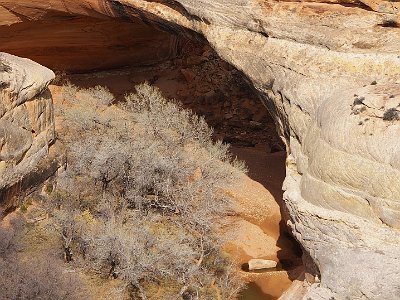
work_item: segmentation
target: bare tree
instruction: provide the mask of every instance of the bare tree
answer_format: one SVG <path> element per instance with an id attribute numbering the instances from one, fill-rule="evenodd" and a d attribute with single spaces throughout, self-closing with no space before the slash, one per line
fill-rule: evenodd
<path id="1" fill-rule="evenodd" d="M 69 299 L 88 299 L 90 298 L 84 290 L 83 285 L 74 273 L 66 273 L 63 267 L 63 263 L 54 256 L 46 253 L 35 253 L 36 256 L 22 259 L 20 254 L 25 252 L 22 240 L 25 235 L 25 229 L 22 218 L 15 218 L 8 227 L 0 226 L 0 298 L 9 300 L 32 299 L 46 299 L 50 300 Z"/>
<path id="2" fill-rule="evenodd" d="M 242 284 L 235 274 L 232 264 L 220 250 L 224 240 L 218 233 L 221 217 L 231 213 L 231 199 L 221 192 L 224 186 L 235 180 L 238 168 L 243 172 L 243 167 L 232 158 L 226 145 L 211 140 L 212 131 L 202 118 L 182 108 L 179 104 L 165 100 L 155 88 L 145 84 L 137 87 L 137 93 L 127 96 L 127 102 L 114 110 L 124 115 L 122 119 L 118 113 L 104 117 L 100 115 L 104 105 L 109 105 L 108 101 L 101 100 L 96 105 L 79 103 L 65 111 L 66 122 L 82 134 L 65 136 L 68 146 L 68 168 L 59 178 L 55 194 L 62 195 L 62 200 L 56 197 L 50 197 L 48 206 L 56 228 L 60 235 L 66 261 L 74 260 L 80 265 L 105 277 L 122 279 L 138 298 L 145 299 L 149 296 L 148 287 L 154 285 L 162 286 L 166 281 L 176 288 L 167 293 L 186 299 L 214 299 L 216 294 L 222 299 L 234 299 Z"/>

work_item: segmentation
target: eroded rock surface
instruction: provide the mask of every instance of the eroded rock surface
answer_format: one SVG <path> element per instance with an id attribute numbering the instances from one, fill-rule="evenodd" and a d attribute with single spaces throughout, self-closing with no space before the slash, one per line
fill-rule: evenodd
<path id="1" fill-rule="evenodd" d="M 48 12 L 44 19 L 39 21 L 29 20 L 7 26 L 0 27 L 0 37 L 1 51 L 23 57 L 27 57 L 53 70 L 80 72 L 91 70 L 104 70 L 132 65 L 145 65 L 154 64 L 176 55 L 178 42 L 178 37 L 148 26 L 138 19 L 127 20 L 124 18 L 116 20 L 103 16 L 81 16 L 71 15 L 64 12 Z"/>
<path id="2" fill-rule="evenodd" d="M 47 86 L 54 77 L 54 72 L 30 60 L 17 57 L 0 52 L 0 206 L 1 210 L 6 210 L 17 204 L 19 198 L 23 196 L 26 189 L 33 185 L 40 183 L 42 176 L 46 176 L 47 171 L 52 168 L 51 162 L 47 161 L 48 167 L 44 164 L 40 166 L 44 158 L 48 157 L 50 144 L 55 140 L 54 120 L 52 98 Z"/>
<path id="3" fill-rule="evenodd" d="M 133 0 L 105 1 L 19 1 L 17 5 L 3 0 L 0 12 L 2 26 L 22 22 L 26 19 L 45 19 L 48 8 L 76 15 L 104 15 L 121 18 L 139 17 L 172 32 L 181 31 L 185 28 L 203 35 L 222 57 L 244 73 L 258 90 L 276 121 L 277 127 L 287 146 L 287 173 L 284 198 L 290 215 L 289 223 L 293 232 L 307 252 L 309 271 L 318 278 L 301 297 L 305 299 L 398 299 L 400 295 L 400 242 L 399 223 L 400 201 L 399 129 L 398 104 L 400 100 L 400 47 L 399 6 L 397 2 L 385 1 L 363 1 L 343 0 L 300 2 L 243 0 L 205 0 L 155 1 Z"/>

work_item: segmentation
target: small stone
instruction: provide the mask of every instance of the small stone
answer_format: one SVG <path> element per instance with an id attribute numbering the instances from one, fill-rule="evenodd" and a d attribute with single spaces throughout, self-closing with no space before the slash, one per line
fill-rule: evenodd
<path id="1" fill-rule="evenodd" d="M 277 262 L 273 261 L 274 260 L 258 259 L 250 259 L 248 263 L 249 267 L 249 271 L 256 270 L 272 268 L 274 268 L 277 266 Z"/>

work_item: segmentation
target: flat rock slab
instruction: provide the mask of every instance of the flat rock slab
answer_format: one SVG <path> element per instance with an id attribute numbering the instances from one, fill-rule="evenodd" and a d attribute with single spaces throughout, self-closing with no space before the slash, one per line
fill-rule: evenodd
<path id="1" fill-rule="evenodd" d="M 250 259 L 248 263 L 249 267 L 249 271 L 266 269 L 273 268 L 274 268 L 277 266 L 277 262 L 272 260 L 258 259 Z"/>

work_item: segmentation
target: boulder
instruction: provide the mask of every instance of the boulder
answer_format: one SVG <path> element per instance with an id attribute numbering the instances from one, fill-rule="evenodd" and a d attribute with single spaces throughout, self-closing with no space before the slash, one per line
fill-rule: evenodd
<path id="1" fill-rule="evenodd" d="M 277 266 L 277 262 L 272 260 L 260 259 L 250 259 L 248 263 L 249 271 L 259 270 L 266 269 L 274 268 Z"/>
<path id="2" fill-rule="evenodd" d="M 50 146 L 55 140 L 54 117 L 52 98 L 47 86 L 54 77 L 54 72 L 28 59 L 21 58 L 4 53 L 0 53 L 0 180 L 0 210 L 6 210 L 16 205 L 19 198 L 23 198 L 27 186 L 40 184 L 41 173 L 47 174 L 46 169 L 51 166 L 43 166 L 39 167 L 48 155 Z M 30 183 L 25 182 L 29 176 Z"/>

